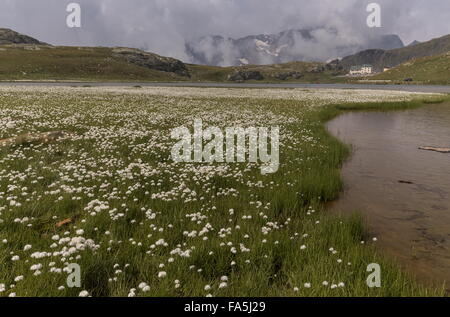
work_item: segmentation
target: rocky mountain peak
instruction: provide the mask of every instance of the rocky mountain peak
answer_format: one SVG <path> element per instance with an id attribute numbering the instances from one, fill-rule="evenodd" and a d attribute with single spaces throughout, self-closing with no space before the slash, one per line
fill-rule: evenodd
<path id="1" fill-rule="evenodd" d="M 344 34 L 340 34 L 337 29 L 327 28 L 316 28 L 312 29 L 290 29 L 274 34 L 268 34 L 250 35 L 236 39 L 217 35 L 205 36 L 199 39 L 186 43 L 186 51 L 192 63 L 219 66 L 238 66 L 244 64 L 271 64 L 295 61 L 314 61 L 321 62 L 349 55 L 365 49 L 389 49 L 400 48 L 405 45 L 397 35 L 376 35 L 367 38 L 363 37 L 357 40 L 348 37 Z"/>

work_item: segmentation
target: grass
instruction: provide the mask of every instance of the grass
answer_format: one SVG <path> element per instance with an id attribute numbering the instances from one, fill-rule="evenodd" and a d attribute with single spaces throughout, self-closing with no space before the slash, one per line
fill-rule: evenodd
<path id="1" fill-rule="evenodd" d="M 440 55 L 415 59 L 400 65 L 384 73 L 372 77 L 372 79 L 381 80 L 390 80 L 396 82 L 402 82 L 408 78 L 413 78 L 413 83 L 420 84 L 437 84 L 446 85 L 450 84 L 450 53 L 446 53 Z"/>
<path id="2" fill-rule="evenodd" d="M 261 83 L 272 82 L 288 83 L 292 82 L 307 83 L 328 83 L 341 82 L 342 78 L 333 76 L 331 71 L 327 70 L 320 73 L 313 73 L 309 71 L 310 68 L 322 64 L 318 63 L 295 62 L 273 65 L 252 65 L 240 67 L 221 67 L 186 64 L 192 77 L 188 78 L 172 73 L 155 70 L 129 63 L 122 59 L 113 55 L 111 48 L 101 47 L 61 47 L 39 46 L 20 46 L 2 45 L 0 49 L 0 80 L 57 81 L 113 81 L 124 82 L 128 81 L 145 82 L 181 82 L 185 81 L 218 82 L 227 82 L 228 76 L 236 70 L 253 70 L 260 71 L 266 79 L 259 81 L 248 81 Z M 276 79 L 275 75 L 281 72 L 293 72 L 291 71 L 301 72 L 305 76 L 297 80 L 293 79 L 282 80 Z M 26 47 L 39 48 L 37 49 L 26 49 Z"/>
<path id="3" fill-rule="evenodd" d="M 0 52 L 0 80 L 36 80 L 40 81 L 51 80 L 94 81 L 122 81 L 126 80 L 133 81 L 172 81 L 183 80 L 183 77 L 175 74 L 150 69 L 131 64 L 119 58 L 112 56 L 112 50 L 108 48 L 97 47 L 93 48 L 86 47 L 82 48 L 74 47 L 52 47 L 40 46 L 40 50 L 29 50 L 21 48 L 13 48 L 5 45 Z"/>
<path id="4" fill-rule="evenodd" d="M 0 148 L 0 280 L 7 288 L 0 295 L 35 296 L 77 296 L 83 289 L 93 296 L 204 296 L 208 294 L 215 296 L 443 296 L 443 290 L 421 285 L 378 251 L 365 231 L 362 219 L 357 215 L 347 218 L 333 216 L 324 211 L 324 203 L 336 198 L 342 187 L 339 169 L 349 152 L 348 147 L 329 135 L 323 126 L 326 121 L 346 110 L 417 107 L 421 101 L 370 103 L 330 105 L 339 98 L 334 91 L 324 103 L 316 100 L 322 93 L 308 92 L 313 98 L 276 99 L 281 90 L 268 97 L 258 91 L 259 98 L 250 97 L 251 89 L 239 95 L 217 96 L 218 90 L 206 90 L 210 97 L 190 95 L 193 90 L 176 88 L 172 90 L 145 89 L 122 91 L 83 90 L 79 89 L 4 91 L 0 94 L 1 138 L 28 132 L 63 130 L 84 136 L 49 144 L 26 143 Z M 212 125 L 222 127 L 232 125 L 281 126 L 283 133 L 279 172 L 262 177 L 257 166 L 242 164 L 173 164 L 169 158 L 171 146 L 170 128 L 185 124 L 198 117 Z M 62 269 L 70 263 L 80 264 L 83 287 L 58 289 L 66 284 L 67 275 L 50 268 Z M 379 263 L 382 269 L 382 288 L 368 288 L 366 267 L 369 263 Z M 59 228 L 54 224 L 71 217 L 72 223 Z M 151 287 L 146 293 L 137 287 L 143 281 Z M 222 275 L 228 278 L 226 287 L 219 288 Z M 41 264 L 38 275 L 29 267 Z M 186 91 L 186 95 L 170 95 L 181 90 Z M 158 278 L 159 272 L 166 272 L 167 276 Z M 31 250 L 23 250 L 26 244 L 32 245 Z M 23 280 L 15 282 L 17 276 L 23 276 Z"/>
<path id="5" fill-rule="evenodd" d="M 331 70 L 326 69 L 322 72 L 316 73 L 310 70 L 324 65 L 320 63 L 304 62 L 294 62 L 270 65 L 251 65 L 235 67 L 222 67 L 186 64 L 191 77 L 185 77 L 169 72 L 160 71 L 132 64 L 114 55 L 111 48 L 103 47 L 61 47 L 39 46 L 20 46 L 2 45 L 0 49 L 0 80 L 7 81 L 13 80 L 36 81 L 66 81 L 141 82 L 229 82 L 227 77 L 237 70 L 246 71 L 259 71 L 263 76 L 264 80 L 249 80 L 248 83 L 359 83 L 353 78 L 338 76 Z M 403 79 L 412 78 L 414 84 L 450 84 L 449 69 L 449 53 L 441 55 L 411 60 L 384 73 L 365 78 L 370 81 L 381 82 L 405 83 Z M 276 77 L 279 73 L 298 72 L 304 75 L 298 79 L 289 78 L 283 81 Z"/>

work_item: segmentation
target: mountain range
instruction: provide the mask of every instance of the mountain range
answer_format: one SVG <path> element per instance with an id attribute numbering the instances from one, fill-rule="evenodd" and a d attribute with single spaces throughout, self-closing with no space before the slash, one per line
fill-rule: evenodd
<path id="1" fill-rule="evenodd" d="M 450 35 L 445 36 L 420 43 L 415 41 L 407 46 L 391 49 L 367 49 L 345 57 L 327 62 L 312 62 L 317 58 L 308 58 L 302 55 L 303 50 L 295 51 L 298 42 L 292 42 L 300 38 L 306 41 L 318 41 L 329 33 L 306 31 L 293 31 L 281 32 L 275 36 L 267 35 L 251 36 L 231 41 L 237 46 L 241 47 L 240 53 L 247 51 L 249 55 L 239 59 L 240 66 L 224 67 L 185 63 L 179 60 L 132 48 L 106 47 L 53 46 L 14 31 L 0 28 L 0 80 L 41 80 L 152 81 L 197 81 L 212 82 L 235 81 L 297 82 L 310 83 L 353 82 L 354 78 L 342 76 L 348 73 L 348 69 L 353 65 L 371 64 L 379 71 L 386 67 L 393 67 L 389 71 L 369 77 L 374 80 L 402 81 L 406 78 L 416 81 L 433 84 L 450 84 Z M 225 49 L 214 54 L 209 50 L 199 57 L 208 58 L 212 65 L 223 63 L 223 55 L 233 58 L 237 58 Z M 374 39 L 371 43 L 379 47 L 394 47 L 404 45 L 397 36 L 383 36 L 378 45 Z M 329 39 L 329 46 L 344 52 L 358 46 L 334 46 L 335 40 Z M 303 58 L 303 61 L 280 63 L 291 58 Z M 214 42 L 221 43 L 226 42 L 222 37 L 214 37 Z M 258 65 L 262 58 L 266 63 L 272 60 L 274 64 Z M 319 54 L 323 48 L 319 44 L 316 48 Z"/>
<path id="2" fill-rule="evenodd" d="M 396 35 L 375 35 L 359 38 L 350 38 L 334 29 L 324 28 L 317 28 L 313 29 L 292 29 L 273 34 L 251 35 L 236 39 L 215 35 L 202 37 L 196 40 L 186 43 L 186 52 L 192 63 L 205 65 L 222 66 L 235 66 L 251 64 L 258 65 L 283 63 L 294 61 L 308 61 L 321 62 L 353 54 L 366 49 L 378 49 L 389 50 L 404 47 L 402 40 Z"/>

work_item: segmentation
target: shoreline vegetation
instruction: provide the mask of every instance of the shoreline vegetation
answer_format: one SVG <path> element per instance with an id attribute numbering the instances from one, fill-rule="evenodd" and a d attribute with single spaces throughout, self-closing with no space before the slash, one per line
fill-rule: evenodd
<path id="1" fill-rule="evenodd" d="M 72 138 L 52 143 L 27 142 L 0 147 L 0 272 L 0 296 L 219 296 L 445 296 L 444 287 L 423 284 L 401 269 L 394 259 L 386 258 L 367 231 L 361 216 L 342 217 L 326 213 L 325 203 L 336 198 L 342 189 L 341 166 L 350 153 L 349 148 L 327 132 L 324 123 L 346 111 L 387 111 L 415 108 L 427 103 L 442 102 L 449 96 L 386 91 L 361 91 L 297 89 L 293 90 L 271 89 L 256 91 L 251 89 L 151 88 L 136 89 L 76 88 L 2 88 L 0 92 L 0 140 L 24 133 L 39 133 L 57 130 L 71 132 Z M 281 126 L 280 171 L 263 177 L 254 164 L 175 164 L 168 159 L 171 144 L 169 128 L 188 124 L 198 117 L 212 125 Z M 72 262 L 81 266 L 82 288 L 67 288 L 64 270 Z M 381 267 L 382 287 L 370 288 L 366 285 L 367 265 L 377 262 Z"/>

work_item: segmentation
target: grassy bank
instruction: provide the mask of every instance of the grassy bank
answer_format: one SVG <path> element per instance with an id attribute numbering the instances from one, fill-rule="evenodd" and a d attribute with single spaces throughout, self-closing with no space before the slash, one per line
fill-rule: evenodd
<path id="1" fill-rule="evenodd" d="M 33 133 L 60 130 L 72 132 L 70 138 L 54 143 L 24 142 L 0 148 L 0 280 L 4 286 L 1 296 L 77 296 L 84 290 L 93 296 L 413 296 L 439 296 L 444 292 L 422 286 L 377 252 L 372 237 L 368 236 L 359 217 L 340 218 L 324 213 L 324 203 L 337 197 L 342 186 L 339 169 L 349 152 L 348 148 L 326 132 L 323 123 L 347 109 L 400 108 L 419 106 L 422 96 L 391 92 L 376 92 L 289 90 L 195 89 L 184 88 L 104 89 L 35 88 L 12 89 L 2 88 L 0 98 L 0 139 L 28 132 Z M 170 138 L 171 128 L 183 125 L 191 127 L 194 118 L 203 118 L 204 124 L 224 128 L 230 126 L 279 126 L 281 130 L 280 167 L 278 173 L 262 176 L 258 164 L 184 164 L 171 162 L 170 153 L 174 141 Z M 78 263 L 81 269 L 81 288 L 67 288 L 64 270 L 70 263 Z M 366 267 L 369 263 L 379 263 L 382 269 L 382 288 L 368 288 Z M 57 227 L 65 219 L 68 223 Z"/>
<path id="2" fill-rule="evenodd" d="M 388 71 L 375 76 L 370 79 L 383 80 L 389 80 L 393 82 L 404 82 L 404 79 L 409 78 L 413 79 L 413 83 L 422 84 L 431 84 L 446 85 L 450 84 L 450 78 L 449 74 L 450 68 L 450 53 L 447 53 L 439 55 L 414 59 L 398 66 Z"/>

